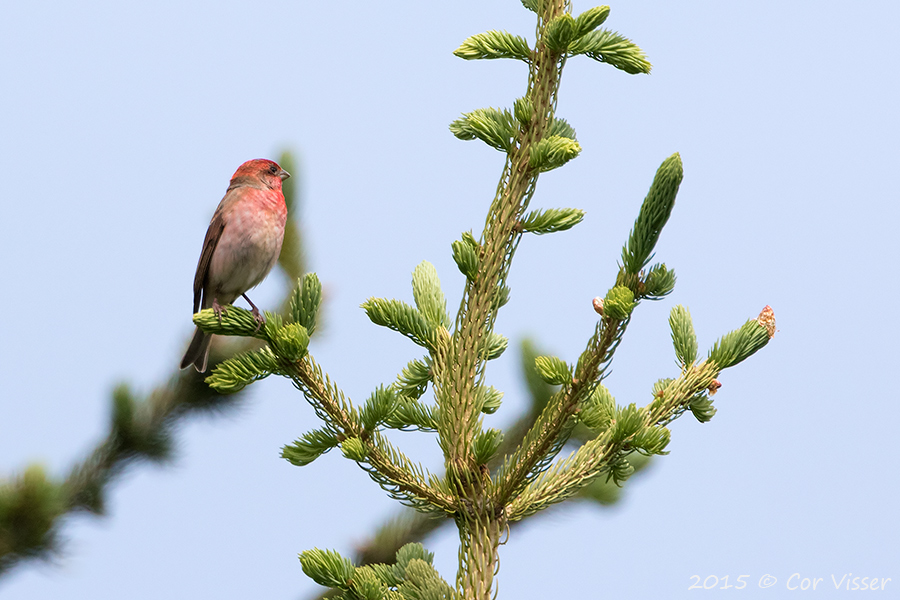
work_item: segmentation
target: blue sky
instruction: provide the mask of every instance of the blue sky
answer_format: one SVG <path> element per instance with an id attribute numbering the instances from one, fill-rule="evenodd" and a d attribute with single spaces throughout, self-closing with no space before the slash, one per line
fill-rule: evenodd
<path id="1" fill-rule="evenodd" d="M 513 295 L 496 328 L 512 340 L 510 351 L 487 373 L 490 383 L 508 392 L 503 408 L 486 423 L 499 428 L 513 421 L 524 405 L 515 347 L 525 336 L 565 359 L 574 360 L 594 326 L 590 300 L 612 285 L 619 251 L 659 163 L 678 150 L 686 176 L 656 255 L 680 276 L 670 299 L 641 306 L 619 351 L 608 385 L 620 403 L 648 401 L 651 383 L 676 371 L 665 319 L 675 303 L 690 307 L 702 348 L 771 304 L 781 331 L 764 351 L 724 375 L 711 424 L 682 419 L 673 425 L 670 453 L 628 484 L 623 504 L 609 510 L 580 504 L 553 511 L 516 530 L 501 551 L 500 596 L 695 597 L 692 577 L 751 575 L 747 594 L 778 596 L 791 574 L 825 578 L 818 595 L 837 595 L 829 576 L 900 577 L 896 425 L 900 412 L 890 382 L 897 360 L 896 275 L 900 133 L 896 2 L 625 2 L 614 5 L 606 26 L 631 37 L 655 65 L 650 76 L 630 76 L 582 57 L 566 66 L 557 114 L 575 126 L 584 153 L 565 167 L 541 177 L 533 207 L 575 206 L 587 210 L 586 220 L 570 232 L 523 240 L 510 279 Z M 411 299 L 410 272 L 423 259 L 436 265 L 453 308 L 464 283 L 451 259 L 450 244 L 463 230 L 480 230 L 502 166 L 502 155 L 479 143 L 457 141 L 446 128 L 463 110 L 510 105 L 525 90 L 526 68 L 513 61 L 462 62 L 451 53 L 470 34 L 502 28 L 533 40 L 533 17 L 514 0 L 449 3 L 159 2 L 150 5 L 10 3 L 0 24 L 0 167 L 7 183 L 2 194 L 2 393 L 0 397 L 0 473 L 6 476 L 37 460 L 59 475 L 98 441 L 107 425 L 111 389 L 121 381 L 147 392 L 173 374 L 190 333 L 191 282 L 205 227 L 235 168 L 246 159 L 296 152 L 303 203 L 299 212 L 309 261 L 326 288 L 325 322 L 311 352 L 352 399 L 361 400 L 418 354 L 408 340 L 370 324 L 358 305 L 371 295 Z M 355 466 L 334 452 L 300 470 L 279 458 L 280 447 L 316 425 L 312 410 L 287 382 L 271 379 L 255 385 L 237 411 L 193 421 L 180 429 L 177 459 L 167 468 L 144 466 L 128 473 L 110 494 L 108 518 L 70 518 L 65 527 L 66 551 L 53 565 L 28 564 L 0 581 L 2 598 L 305 598 L 317 588 L 301 571 L 296 554 L 314 546 L 350 553 L 396 506 Z M 456 535 L 449 530 L 427 541 L 441 573 L 451 581 L 456 569 Z M 433 436 L 406 434 L 397 443 L 432 467 L 441 464 Z M 276 272 L 250 296 L 262 309 L 278 302 L 289 284 Z M 756 586 L 765 573 L 780 580 L 768 593 Z"/>

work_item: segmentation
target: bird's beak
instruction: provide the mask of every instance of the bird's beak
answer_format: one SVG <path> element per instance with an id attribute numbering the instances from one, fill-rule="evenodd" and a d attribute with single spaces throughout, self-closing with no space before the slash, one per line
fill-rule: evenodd
<path id="1" fill-rule="evenodd" d="M 292 176 L 284 169 L 281 169 L 278 175 L 279 178 L 283 181 Z"/>

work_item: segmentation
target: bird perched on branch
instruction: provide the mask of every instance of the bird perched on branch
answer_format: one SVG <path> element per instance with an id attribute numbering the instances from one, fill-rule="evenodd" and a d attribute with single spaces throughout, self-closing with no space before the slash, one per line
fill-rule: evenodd
<path id="1" fill-rule="evenodd" d="M 201 309 L 212 308 L 220 320 L 225 311 L 225 306 L 231 304 L 241 295 L 248 302 L 258 323 L 262 324 L 264 320 L 258 309 L 247 296 L 246 292 L 260 283 L 268 274 L 278 259 L 282 246 L 287 212 L 281 183 L 291 175 L 272 160 L 255 159 L 243 163 L 232 176 L 229 187 L 214 214 L 205 237 L 195 276 L 193 303 L 195 313 Z M 200 373 L 206 371 L 211 337 L 198 328 L 181 362 L 182 369 L 192 364 Z"/>

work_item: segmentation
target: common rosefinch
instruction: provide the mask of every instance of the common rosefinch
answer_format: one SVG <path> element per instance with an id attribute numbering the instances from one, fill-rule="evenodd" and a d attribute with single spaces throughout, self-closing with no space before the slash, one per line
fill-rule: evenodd
<path id="1" fill-rule="evenodd" d="M 241 295 L 250 304 L 254 316 L 260 325 L 264 320 L 245 292 L 259 284 L 270 271 L 278 259 L 282 245 L 287 212 L 281 183 L 291 175 L 271 160 L 255 159 L 242 164 L 234 174 L 224 197 L 214 213 L 204 241 L 194 280 L 194 313 L 201 308 L 212 308 L 220 320 L 225 310 L 223 306 L 231 304 Z M 181 362 L 181 369 L 193 364 L 200 373 L 206 371 L 211 337 L 198 328 Z"/>

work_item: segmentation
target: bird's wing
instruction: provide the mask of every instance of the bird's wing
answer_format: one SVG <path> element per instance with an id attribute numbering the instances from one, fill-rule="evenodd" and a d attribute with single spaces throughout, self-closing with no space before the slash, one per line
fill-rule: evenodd
<path id="1" fill-rule="evenodd" d="M 221 204 L 212 219 L 205 237 L 195 276 L 194 285 L 194 313 L 199 311 L 204 284 L 207 278 L 212 257 L 225 226 L 225 221 L 223 217 L 223 212 Z"/>

